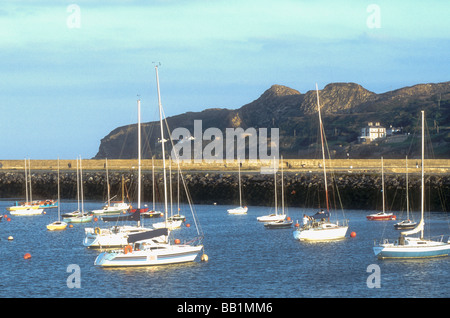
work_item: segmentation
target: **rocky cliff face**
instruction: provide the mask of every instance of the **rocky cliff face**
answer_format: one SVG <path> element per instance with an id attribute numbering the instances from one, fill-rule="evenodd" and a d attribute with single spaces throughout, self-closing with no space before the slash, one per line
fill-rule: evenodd
<path id="1" fill-rule="evenodd" d="M 379 121 L 385 127 L 393 126 L 402 128 L 404 133 L 414 133 L 421 109 L 425 110 L 429 125 L 439 148 L 435 158 L 449 158 L 450 133 L 447 129 L 450 125 L 450 82 L 435 84 L 421 84 L 379 94 L 374 93 L 355 83 L 334 83 L 326 85 L 319 93 L 322 114 L 328 140 L 332 142 L 331 148 L 335 159 L 345 156 L 349 151 L 353 151 L 353 158 L 377 158 L 384 153 L 387 158 L 403 158 L 411 144 L 405 145 L 393 145 L 404 150 L 398 151 L 392 148 L 392 144 L 385 149 L 378 148 L 374 149 L 374 145 L 359 146 L 355 143 L 362 127 L 369 122 Z M 304 94 L 285 86 L 273 85 L 256 100 L 235 110 L 225 109 L 208 109 L 201 112 L 190 112 L 166 118 L 170 128 L 185 127 L 193 134 L 194 120 L 202 120 L 202 130 L 212 127 L 218 128 L 225 133 L 225 128 L 280 128 L 281 152 L 287 158 L 309 156 L 304 150 L 314 142 L 317 131 L 317 99 L 315 89 Z M 137 157 L 137 130 L 135 124 L 115 129 L 103 139 L 95 159 L 109 158 L 128 159 Z M 143 123 L 143 133 L 144 157 L 148 158 L 158 153 L 159 147 L 157 141 L 160 136 L 159 122 Z"/>

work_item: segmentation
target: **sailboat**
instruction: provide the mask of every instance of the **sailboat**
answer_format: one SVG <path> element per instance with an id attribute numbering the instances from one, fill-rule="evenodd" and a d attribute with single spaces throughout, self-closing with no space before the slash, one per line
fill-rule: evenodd
<path id="1" fill-rule="evenodd" d="M 440 236 L 440 240 L 432 240 L 424 239 L 424 193 L 425 189 L 424 174 L 424 131 L 425 122 L 424 117 L 424 111 L 421 112 L 422 122 L 422 149 L 421 182 L 421 218 L 418 225 L 414 229 L 400 233 L 400 237 L 395 242 L 391 243 L 387 240 L 384 240 L 383 243 L 375 245 L 373 248 L 374 253 L 379 259 L 396 258 L 426 258 L 442 256 L 447 256 L 450 252 L 450 242 L 443 242 L 443 236 Z M 410 235 L 416 234 L 420 233 L 420 237 L 410 237 Z"/>
<path id="2" fill-rule="evenodd" d="M 132 221 L 136 221 L 138 225 L 116 225 L 109 228 L 102 229 L 98 227 L 92 228 L 85 228 L 85 237 L 83 243 L 84 246 L 91 248 L 101 248 L 122 247 L 128 245 L 131 236 L 138 237 L 146 232 L 153 240 L 160 242 L 165 242 L 168 234 L 164 231 L 156 231 L 155 229 L 143 227 L 140 222 L 141 208 L 141 130 L 140 107 L 140 100 L 137 101 L 138 111 L 138 205 L 136 211 L 131 213 L 116 215 L 103 216 L 102 220 L 106 222 Z"/>
<path id="3" fill-rule="evenodd" d="M 172 215 L 174 214 L 171 213 L 169 220 L 174 221 L 180 221 L 184 222 L 186 219 L 185 215 L 181 214 L 180 211 L 180 167 L 178 159 L 177 162 L 177 214 Z M 171 196 L 172 194 L 172 189 L 171 191 Z"/>
<path id="4" fill-rule="evenodd" d="M 109 177 L 108 166 L 108 162 L 106 158 L 105 165 L 107 181 L 107 204 L 102 207 L 102 209 L 93 210 L 92 213 L 95 214 L 119 214 L 130 209 L 130 205 L 124 202 L 124 192 L 122 189 L 122 201 L 112 202 L 111 204 L 110 190 Z"/>
<path id="5" fill-rule="evenodd" d="M 392 213 L 387 213 L 385 210 L 385 199 L 384 178 L 384 170 L 383 157 L 381 157 L 382 175 L 382 205 L 383 211 L 378 213 L 372 214 L 366 216 L 367 220 L 381 221 L 386 220 L 395 220 L 396 216 Z"/>
<path id="6" fill-rule="evenodd" d="M 274 179 L 274 193 L 275 209 L 275 213 L 273 213 L 268 215 L 257 217 L 257 221 L 262 222 L 269 222 L 280 221 L 284 220 L 287 216 L 283 213 L 284 214 L 278 214 L 277 193 L 277 185 L 276 174 L 277 170 L 275 165 L 277 161 L 274 157 L 273 161 Z"/>
<path id="7" fill-rule="evenodd" d="M 63 221 L 70 223 L 84 223 L 91 222 L 93 218 L 92 213 L 86 213 L 84 210 L 84 198 L 82 176 L 82 168 L 81 157 L 77 159 L 77 210 L 72 212 L 67 213 L 63 215 Z M 80 207 L 80 193 L 81 195 L 81 210 Z M 81 184 L 80 182 L 79 178 L 81 180 Z"/>
<path id="8" fill-rule="evenodd" d="M 31 168 L 30 160 L 28 160 L 28 172 L 27 169 L 27 160 L 25 158 L 25 177 L 26 197 L 26 201 L 24 205 L 20 205 L 11 207 L 6 210 L 9 210 L 11 215 L 19 216 L 26 215 L 26 216 L 33 215 L 39 215 L 43 213 L 44 209 L 40 208 L 39 209 L 39 205 L 33 205 L 29 202 L 33 202 L 32 197 L 31 174 L 30 172 Z M 29 185 L 29 191 L 28 188 L 28 183 Z M 27 197 L 29 193 L 29 198 Z"/>
<path id="9" fill-rule="evenodd" d="M 52 223 L 47 225 L 47 229 L 51 231 L 58 230 L 62 230 L 66 229 L 68 223 L 61 221 L 60 208 L 60 204 L 58 204 L 58 220 Z M 58 203 L 60 200 L 60 180 L 59 174 L 60 176 L 59 163 L 59 157 L 58 159 Z"/>
<path id="10" fill-rule="evenodd" d="M 241 180 L 241 173 L 240 168 L 241 164 L 239 160 L 238 161 L 238 176 L 239 194 L 239 207 L 233 208 L 234 209 L 229 209 L 227 210 L 228 214 L 245 214 L 249 211 L 248 210 L 247 206 L 242 206 L 242 199 Z"/>
<path id="11" fill-rule="evenodd" d="M 417 224 L 417 222 L 415 222 L 410 219 L 409 212 L 409 205 L 408 184 L 408 171 L 407 156 L 406 159 L 406 200 L 407 212 L 407 216 L 406 220 L 401 221 L 395 224 L 394 223 L 394 228 L 398 230 L 400 230 L 413 229 Z"/>
<path id="12" fill-rule="evenodd" d="M 189 243 L 180 244 L 177 240 L 173 243 L 169 241 L 162 243 L 156 242 L 152 239 L 146 238 L 147 234 L 143 234 L 138 237 L 129 239 L 129 244 L 122 250 L 100 253 L 93 264 L 97 266 L 108 267 L 121 266 L 119 267 L 140 266 L 148 266 L 172 264 L 186 262 L 193 262 L 203 249 L 202 238 L 198 237 Z M 161 102 L 159 86 L 158 67 L 155 65 L 159 107 L 162 151 L 164 181 L 164 209 L 166 221 L 168 212 L 167 205 L 167 190 L 166 173 L 165 152 Z M 158 231 L 168 231 L 167 227 L 155 230 Z M 205 259 L 203 254 L 202 259 Z"/>
<path id="13" fill-rule="evenodd" d="M 173 213 L 172 191 L 172 178 L 171 165 L 169 165 L 169 188 L 170 204 L 171 216 L 166 218 L 165 221 L 154 223 L 152 225 L 153 227 L 158 229 L 163 228 L 167 228 L 171 230 L 175 229 L 180 228 L 185 218 L 186 217 L 180 218 L 174 218 Z"/>
<path id="14" fill-rule="evenodd" d="M 286 228 L 290 228 L 292 226 L 293 222 L 288 216 L 287 218 L 280 220 L 273 221 L 267 222 L 264 224 L 265 228 L 274 229 Z M 283 169 L 283 165 L 281 165 L 281 183 L 282 189 L 281 193 L 282 209 L 282 215 L 285 215 L 284 202 L 284 182 Z"/>
<path id="15" fill-rule="evenodd" d="M 156 201 L 155 181 L 154 172 L 154 160 L 152 156 L 152 192 L 153 206 L 152 210 L 143 212 L 141 214 L 142 217 L 150 218 L 154 218 L 161 217 L 164 215 L 161 211 L 156 211 L 155 201 Z"/>
<path id="16" fill-rule="evenodd" d="M 298 227 L 293 233 L 295 239 L 302 241 L 324 241 L 341 239 L 345 238 L 346 233 L 348 229 L 347 220 L 344 220 L 342 225 L 337 221 L 334 223 L 330 221 L 330 213 L 328 193 L 327 174 L 325 160 L 324 137 L 324 130 L 321 117 L 318 87 L 316 83 L 316 89 L 320 131 L 324 179 L 327 211 L 321 211 L 310 217 L 311 222 L 307 222 L 302 227 Z"/>

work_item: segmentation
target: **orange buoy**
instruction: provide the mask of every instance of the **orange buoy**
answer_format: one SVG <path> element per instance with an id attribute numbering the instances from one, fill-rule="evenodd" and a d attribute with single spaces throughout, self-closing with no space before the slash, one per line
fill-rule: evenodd
<path id="1" fill-rule="evenodd" d="M 180 244 L 180 239 L 175 239 L 174 243 L 175 241 L 175 244 Z"/>
<path id="2" fill-rule="evenodd" d="M 73 228 L 73 224 L 71 224 L 70 223 L 69 228 Z"/>
<path id="3" fill-rule="evenodd" d="M 289 217 L 287 217 L 287 220 L 290 221 L 292 219 Z"/>
<path id="4" fill-rule="evenodd" d="M 186 223 L 186 227 L 188 227 L 189 229 L 190 225 L 189 223 L 188 223 Z"/>
<path id="5" fill-rule="evenodd" d="M 356 232 L 352 231 L 354 232 L 351 232 L 350 236 L 353 238 L 356 237 Z"/>
<path id="6" fill-rule="evenodd" d="M 98 220 L 98 218 L 96 216 L 94 219 L 94 222 L 97 222 Z"/>
<path id="7" fill-rule="evenodd" d="M 31 254 L 30 253 L 26 253 L 26 255 L 25 253 L 23 258 L 26 259 L 30 259 L 31 258 Z"/>
<path id="8" fill-rule="evenodd" d="M 11 222 L 11 218 L 7 218 L 8 223 L 10 220 Z"/>
<path id="9" fill-rule="evenodd" d="M 295 223 L 295 227 L 299 228 L 298 227 L 300 226 L 299 223 Z"/>

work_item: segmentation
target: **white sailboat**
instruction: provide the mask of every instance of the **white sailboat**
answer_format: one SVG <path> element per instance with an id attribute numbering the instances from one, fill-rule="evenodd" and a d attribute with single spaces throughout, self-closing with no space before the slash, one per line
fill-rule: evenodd
<path id="1" fill-rule="evenodd" d="M 388 220 L 395 220 L 396 216 L 391 212 L 386 212 L 385 207 L 385 189 L 384 184 L 385 186 L 384 177 L 384 170 L 383 157 L 381 157 L 382 175 L 382 212 L 380 212 L 372 214 L 366 216 L 367 220 L 379 221 Z"/>
<path id="2" fill-rule="evenodd" d="M 101 228 L 97 227 L 93 228 L 85 228 L 85 237 L 83 243 L 84 246 L 92 248 L 101 248 L 122 247 L 128 245 L 131 236 L 136 237 L 147 232 L 153 232 L 151 233 L 146 233 L 154 240 L 161 242 L 166 242 L 168 233 L 166 232 L 156 231 L 155 229 L 143 227 L 140 222 L 141 206 L 141 131 L 140 108 L 140 100 L 137 101 L 138 107 L 138 204 L 136 212 L 114 216 L 106 216 L 102 217 L 103 221 L 109 222 L 128 221 L 136 221 L 138 225 L 116 225 L 109 228 Z"/>
<path id="3" fill-rule="evenodd" d="M 414 229 L 400 233 L 400 237 L 396 241 L 392 242 L 385 240 L 380 244 L 376 244 L 373 248 L 374 253 L 379 259 L 398 258 L 427 258 L 450 255 L 450 242 L 443 242 L 443 236 L 438 240 L 424 239 L 424 193 L 425 189 L 424 174 L 424 131 L 425 122 L 424 117 L 424 111 L 422 111 L 422 140 L 421 191 L 421 218 L 418 225 Z M 420 233 L 419 237 L 410 237 L 410 235 L 416 234 Z"/>
<path id="4" fill-rule="evenodd" d="M 156 210 L 156 203 L 155 205 L 156 197 L 155 185 L 154 168 L 154 160 L 152 156 L 152 197 L 153 203 L 152 210 L 150 211 L 142 212 L 141 215 L 142 217 L 151 218 L 155 218 L 164 216 L 164 213 Z"/>
<path id="5" fill-rule="evenodd" d="M 152 226 L 157 229 L 163 228 L 167 228 L 171 230 L 175 229 L 180 228 L 185 218 L 178 219 L 173 217 L 173 212 L 172 191 L 172 180 L 171 163 L 169 166 L 169 177 L 170 175 L 169 182 L 170 204 L 171 216 L 166 218 L 166 220 L 161 222 L 153 223 Z"/>
<path id="6" fill-rule="evenodd" d="M 406 197 L 407 215 L 406 220 L 401 221 L 395 224 L 394 223 L 394 228 L 398 230 L 402 230 L 411 229 L 417 226 L 417 222 L 414 221 L 410 219 L 409 202 L 409 197 L 408 190 L 409 186 L 408 177 L 408 165 L 407 163 L 408 159 L 406 156 Z"/>
<path id="7" fill-rule="evenodd" d="M 94 265 L 105 267 L 114 267 L 145 266 L 162 265 L 194 261 L 203 249 L 200 236 L 195 240 L 196 244 L 177 244 L 177 242 L 171 243 L 172 242 L 162 243 L 156 242 L 150 239 L 144 238 L 145 234 L 135 239 L 130 239 L 130 244 L 122 250 L 101 253 L 95 260 Z M 164 209 L 166 221 L 168 212 L 167 207 L 167 193 L 166 170 L 162 111 L 159 86 L 158 67 L 155 65 L 156 75 L 160 120 L 164 181 Z M 168 231 L 166 227 L 155 231 Z"/>
<path id="8" fill-rule="evenodd" d="M 107 183 L 107 204 L 102 207 L 102 209 L 97 209 L 92 211 L 92 213 L 96 215 L 103 214 L 119 214 L 124 212 L 130 209 L 131 207 L 130 205 L 124 202 L 123 193 L 122 194 L 122 201 L 115 202 L 111 202 L 110 191 L 109 177 L 108 166 L 108 162 L 106 158 L 105 164 Z"/>
<path id="9" fill-rule="evenodd" d="M 275 165 L 277 161 L 274 157 L 273 161 L 274 179 L 274 193 L 275 209 L 275 213 L 270 214 L 268 215 L 257 217 L 257 221 L 262 222 L 273 222 L 285 220 L 286 216 L 283 212 L 283 214 L 278 214 L 277 193 L 277 185 L 276 174 L 277 170 Z"/>
<path id="10" fill-rule="evenodd" d="M 302 241 L 325 241 L 341 239 L 345 238 L 348 229 L 347 220 L 344 220 L 342 225 L 337 221 L 334 223 L 330 221 L 330 212 L 328 194 L 327 176 L 325 160 L 324 139 L 324 130 L 321 117 L 318 87 L 316 83 L 316 88 L 320 130 L 322 153 L 323 168 L 327 210 L 326 212 L 322 211 L 319 212 L 310 217 L 311 221 L 296 229 L 293 234 L 295 239 Z"/>
<path id="11" fill-rule="evenodd" d="M 272 229 L 290 228 L 292 226 L 293 222 L 288 216 L 284 219 L 273 221 L 267 222 L 263 225 L 267 228 Z M 282 215 L 286 215 L 284 205 L 284 180 L 283 169 L 283 165 L 281 165 L 281 188 L 282 186 L 281 193 L 281 198 L 282 204 L 281 202 L 282 210 Z M 281 159 L 283 158 L 282 156 Z"/>
<path id="12" fill-rule="evenodd" d="M 59 230 L 63 230 L 66 229 L 68 223 L 61 221 L 60 208 L 60 204 L 58 204 L 58 220 L 52 223 L 47 225 L 47 229 L 51 231 Z M 60 174 L 59 167 L 59 157 L 58 159 L 58 203 L 60 203 L 60 185 L 59 178 Z"/>
<path id="13" fill-rule="evenodd" d="M 82 184 L 82 168 L 81 157 L 77 159 L 77 210 L 72 212 L 66 213 L 62 216 L 64 221 L 70 223 L 84 223 L 91 222 L 93 218 L 93 215 L 84 211 L 84 196 Z M 80 194 L 81 196 L 81 207 L 80 204 Z M 80 177 L 81 179 L 81 185 L 80 182 Z"/>
<path id="14" fill-rule="evenodd" d="M 239 207 L 233 208 L 234 209 L 229 209 L 227 210 L 228 214 L 246 214 L 248 211 L 248 207 L 246 206 L 242 206 L 242 199 L 241 180 L 241 175 L 240 166 L 241 164 L 239 160 L 238 161 L 238 176 L 239 194 Z"/>
<path id="15" fill-rule="evenodd" d="M 23 205 L 11 207 L 8 209 L 11 215 L 18 216 L 26 216 L 39 215 L 43 213 L 44 209 L 41 208 L 37 205 L 33 205 L 29 203 L 33 201 L 32 198 L 31 173 L 31 166 L 29 158 L 28 161 L 28 172 L 27 169 L 27 160 L 25 159 L 25 176 L 26 198 L 26 203 Z M 29 191 L 28 188 L 28 183 L 29 185 Z"/>

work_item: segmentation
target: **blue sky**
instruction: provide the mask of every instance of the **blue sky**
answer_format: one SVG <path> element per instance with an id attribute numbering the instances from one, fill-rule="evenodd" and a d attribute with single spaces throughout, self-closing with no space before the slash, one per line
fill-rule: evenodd
<path id="1" fill-rule="evenodd" d="M 94 0 L 64 1 L 4 0 L 0 7 L 0 159 L 72 159 L 79 155 L 86 159 L 95 156 L 102 138 L 116 127 L 137 123 L 136 98 L 140 95 L 143 122 L 158 120 L 155 74 L 152 62 L 161 62 L 159 70 L 163 106 L 167 116 L 216 107 L 235 109 L 256 99 L 273 84 L 285 85 L 304 93 L 315 88 L 316 81 L 320 88 L 331 82 L 355 82 L 378 94 L 413 84 L 449 81 L 450 71 L 449 55 L 450 49 L 450 2 L 438 0 L 424 1 L 370 1 L 232 0 L 100 1 Z"/>

